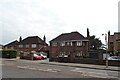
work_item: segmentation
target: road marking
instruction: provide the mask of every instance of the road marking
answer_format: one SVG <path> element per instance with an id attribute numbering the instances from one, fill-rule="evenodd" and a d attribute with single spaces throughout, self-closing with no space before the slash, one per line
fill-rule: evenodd
<path id="1" fill-rule="evenodd" d="M 101 78 L 115 78 L 117 77 L 111 76 L 109 76 L 106 71 L 101 73 L 97 72 L 93 72 L 85 71 L 80 71 L 80 69 L 78 68 L 75 69 L 70 71 L 75 72 L 81 73 L 81 75 L 86 76 L 94 77 Z"/>
<path id="2" fill-rule="evenodd" d="M 28 69 L 28 66 L 16 66 L 19 68 L 24 69 Z"/>
<path id="3" fill-rule="evenodd" d="M 24 69 L 37 70 L 47 72 L 60 72 L 62 70 L 56 69 L 46 69 L 41 67 L 29 66 L 17 66 L 18 68 L 23 69 Z"/>
<path id="4" fill-rule="evenodd" d="M 26 69 L 37 70 L 36 68 L 35 68 L 28 68 Z"/>

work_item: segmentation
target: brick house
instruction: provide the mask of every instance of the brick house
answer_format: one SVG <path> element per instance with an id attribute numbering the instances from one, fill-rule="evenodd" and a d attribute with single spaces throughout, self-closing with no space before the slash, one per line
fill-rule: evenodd
<path id="1" fill-rule="evenodd" d="M 44 36 L 44 40 L 43 40 L 37 36 L 30 36 L 22 40 L 20 36 L 20 39 L 19 44 L 17 50 L 18 48 L 18 51 L 28 52 L 35 51 L 37 52 L 41 49 L 46 46 L 47 46 L 49 45 L 45 42 L 45 38 Z"/>
<path id="2" fill-rule="evenodd" d="M 16 39 L 15 41 L 13 41 L 3 46 L 5 50 L 6 49 L 17 49 L 17 47 L 19 43 Z"/>
<path id="3" fill-rule="evenodd" d="M 112 52 L 116 51 L 120 51 L 120 32 L 116 32 L 112 35 L 110 35 L 110 30 L 108 33 L 108 51 Z"/>
<path id="4" fill-rule="evenodd" d="M 5 49 L 15 49 L 19 51 L 28 52 L 35 51 L 39 51 L 44 47 L 49 45 L 46 43 L 46 40 L 45 35 L 43 39 L 43 40 L 37 36 L 30 36 L 22 40 L 22 37 L 19 38 L 19 41 L 16 40 L 10 43 L 5 45 L 4 48 Z"/>
<path id="5" fill-rule="evenodd" d="M 70 33 L 66 33 L 62 34 L 50 41 L 50 49 L 49 53 L 50 61 L 53 61 L 57 59 L 57 56 L 64 56 L 62 55 L 66 56 L 69 56 L 70 59 L 78 58 L 87 56 L 88 54 L 87 55 L 89 45 L 87 44 L 89 44 L 89 40 L 82 35 L 78 32 L 72 32 Z"/>

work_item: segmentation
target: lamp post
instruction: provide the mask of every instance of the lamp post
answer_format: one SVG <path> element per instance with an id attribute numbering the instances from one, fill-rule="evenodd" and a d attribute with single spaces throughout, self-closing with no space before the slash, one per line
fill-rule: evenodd
<path id="1" fill-rule="evenodd" d="M 108 59 L 107 48 L 107 34 L 103 34 L 101 35 L 105 35 L 105 39 L 106 51 L 106 59 L 105 57 L 106 63 L 106 68 L 108 68 Z"/>
<path id="2" fill-rule="evenodd" d="M 108 68 L 108 59 L 107 48 L 107 34 L 105 34 L 105 38 L 106 48 L 106 68 Z"/>

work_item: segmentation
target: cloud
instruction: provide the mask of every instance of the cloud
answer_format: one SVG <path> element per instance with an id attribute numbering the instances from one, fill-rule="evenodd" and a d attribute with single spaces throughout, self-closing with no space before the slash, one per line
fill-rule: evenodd
<path id="1" fill-rule="evenodd" d="M 4 43 L 8 42 L 7 39 L 8 37 L 8 40 L 12 39 L 13 37 L 11 36 L 24 36 L 22 37 L 33 35 L 43 36 L 45 34 L 54 33 L 52 32 L 58 33 L 54 31 L 58 31 L 57 30 L 56 26 L 57 27 L 59 28 L 59 31 L 62 31 L 62 28 L 64 24 L 64 22 L 63 22 L 53 13 L 49 10 L 45 8 L 41 4 L 38 0 L 34 2 L 34 0 L 20 0 L 22 1 L 17 0 L 13 0 L 9 1 L 10 0 L 3 0 L 5 1 L 1 1 L 1 5 L 2 4 L 0 9 L 2 12 L 1 17 L 0 15 L 1 19 L 1 22 L 3 29 L 2 28 L 3 33 L 2 40 L 3 38 L 3 43 Z M 15 37 L 14 38 L 15 40 Z"/>
<path id="2" fill-rule="evenodd" d="M 85 36 L 86 36 L 86 31 L 87 27 L 90 28 L 91 32 L 91 36 L 92 34 L 96 34 L 97 36 L 101 36 L 99 35 L 108 31 L 106 30 L 112 30 L 110 31 L 114 32 L 116 31 L 118 27 L 117 22 L 117 3 L 118 5 L 117 0 L 93 0 L 0 0 L 0 12 L 1 10 L 0 17 L 0 24 L 2 27 L 2 33 L 0 36 L 2 36 L 2 43 L 5 44 L 15 39 L 18 39 L 19 36 L 22 36 L 24 38 L 28 36 L 35 35 L 39 36 L 42 38 L 44 35 L 45 34 L 47 38 L 47 41 L 49 41 L 55 37 L 62 33 L 74 31 L 78 31 Z"/>

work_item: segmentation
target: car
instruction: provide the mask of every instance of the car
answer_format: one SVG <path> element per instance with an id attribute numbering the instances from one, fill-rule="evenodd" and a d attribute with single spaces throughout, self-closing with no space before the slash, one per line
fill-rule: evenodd
<path id="1" fill-rule="evenodd" d="M 42 59 L 47 59 L 47 56 L 42 54 L 43 53 L 35 53 L 38 55 L 42 57 Z"/>
<path id="2" fill-rule="evenodd" d="M 40 56 L 34 53 L 33 55 L 33 59 L 36 60 L 41 60 L 42 58 L 42 56 Z"/>
<path id="3" fill-rule="evenodd" d="M 107 59 L 109 60 L 120 60 L 120 56 L 112 56 Z"/>
<path id="4" fill-rule="evenodd" d="M 20 58 L 23 59 L 28 59 L 37 60 L 41 60 L 43 58 L 41 56 L 36 54 L 37 53 L 29 52 L 31 53 L 27 52 L 24 52 L 20 53 Z"/>

